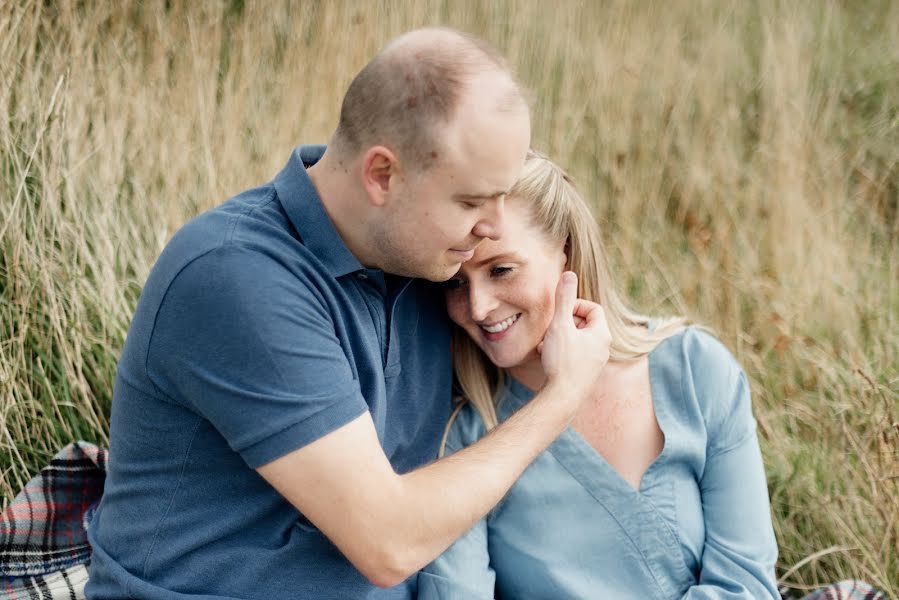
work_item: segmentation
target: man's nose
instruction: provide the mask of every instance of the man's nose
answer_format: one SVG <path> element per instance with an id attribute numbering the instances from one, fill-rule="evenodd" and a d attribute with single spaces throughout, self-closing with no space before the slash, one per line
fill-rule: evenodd
<path id="1" fill-rule="evenodd" d="M 500 196 L 485 203 L 484 208 L 486 212 L 475 225 L 472 230 L 473 235 L 482 238 L 488 238 L 492 240 L 499 240 L 503 232 L 504 220 L 504 196 Z"/>
<path id="2" fill-rule="evenodd" d="M 486 287 L 479 285 L 473 285 L 469 284 L 469 300 L 472 320 L 480 322 L 484 321 L 497 305 L 494 295 Z"/>

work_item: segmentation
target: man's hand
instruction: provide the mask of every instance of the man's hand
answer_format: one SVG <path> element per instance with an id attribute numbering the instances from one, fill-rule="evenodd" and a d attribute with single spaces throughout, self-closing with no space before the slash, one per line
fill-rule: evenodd
<path id="1" fill-rule="evenodd" d="M 558 383 L 564 385 L 572 398 L 581 401 L 595 388 L 599 375 L 609 358 L 611 338 L 603 309 L 599 304 L 576 298 L 577 276 L 571 271 L 562 274 L 556 291 L 555 312 L 540 349 L 543 368 L 547 378 L 547 385 Z"/>

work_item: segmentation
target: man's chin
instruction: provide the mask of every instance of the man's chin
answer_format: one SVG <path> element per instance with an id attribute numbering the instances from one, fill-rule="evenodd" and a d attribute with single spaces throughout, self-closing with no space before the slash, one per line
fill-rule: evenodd
<path id="1" fill-rule="evenodd" d="M 455 275 L 456 275 L 461 267 L 461 263 L 454 263 L 441 269 L 432 271 L 427 274 L 421 274 L 417 277 L 437 283 L 442 283 L 447 281 Z"/>

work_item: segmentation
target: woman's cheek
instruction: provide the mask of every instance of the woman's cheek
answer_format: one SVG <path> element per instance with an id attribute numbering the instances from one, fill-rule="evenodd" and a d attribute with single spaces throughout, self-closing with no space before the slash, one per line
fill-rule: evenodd
<path id="1" fill-rule="evenodd" d="M 456 291 L 451 291 L 446 293 L 446 300 L 447 312 L 451 320 L 462 327 L 467 319 L 468 314 L 467 303 L 462 294 Z"/>

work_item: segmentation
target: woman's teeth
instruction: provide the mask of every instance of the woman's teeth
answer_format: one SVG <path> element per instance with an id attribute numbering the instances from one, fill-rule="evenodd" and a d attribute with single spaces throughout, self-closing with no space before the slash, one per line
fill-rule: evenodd
<path id="1" fill-rule="evenodd" d="M 498 333 L 504 331 L 510 327 L 520 316 L 520 314 L 516 314 L 500 322 L 490 326 L 481 326 L 484 330 L 490 333 Z"/>

